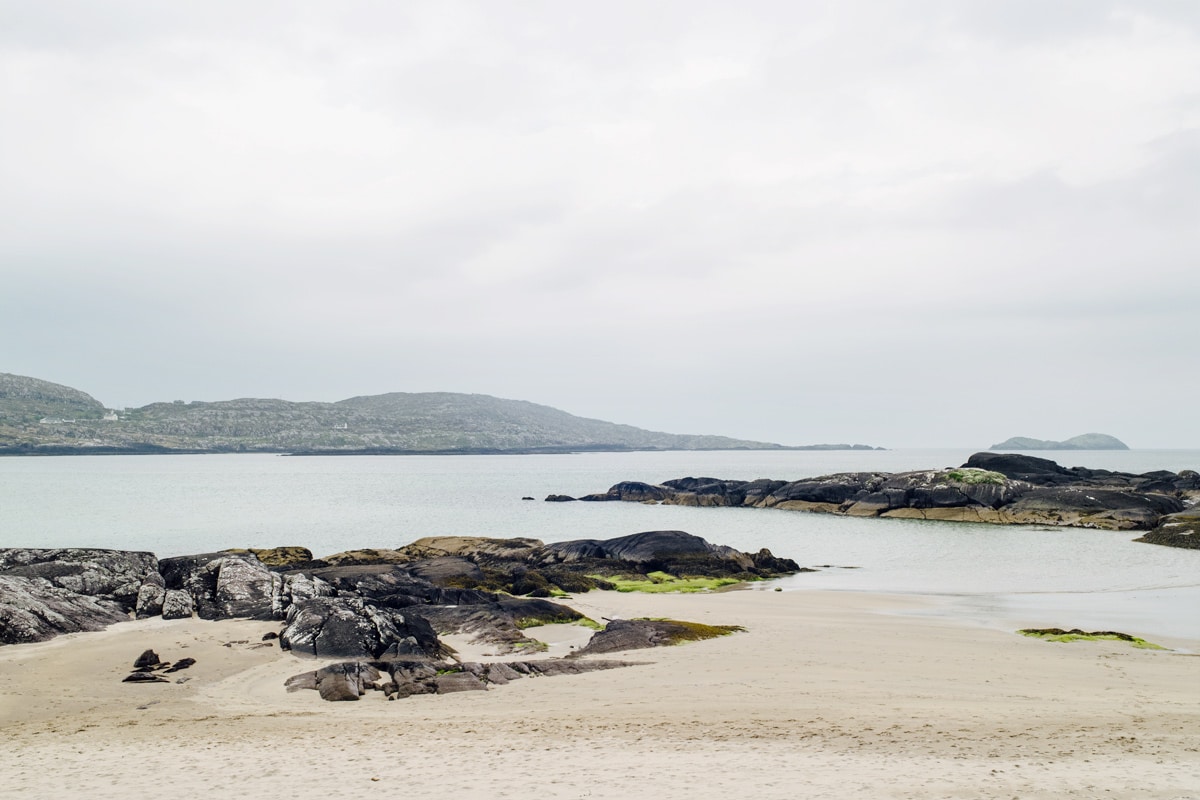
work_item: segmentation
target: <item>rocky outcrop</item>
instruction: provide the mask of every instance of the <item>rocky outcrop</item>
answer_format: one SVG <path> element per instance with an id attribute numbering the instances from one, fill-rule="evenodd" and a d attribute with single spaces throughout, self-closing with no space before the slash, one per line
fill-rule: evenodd
<path id="1" fill-rule="evenodd" d="M 1050 460 L 1023 454 L 977 453 L 961 468 L 895 473 L 843 473 L 791 481 L 766 480 L 744 481 L 692 477 L 671 480 L 655 485 L 633 482 L 617 483 L 606 492 L 581 498 L 594 501 L 654 502 L 674 505 L 755 507 L 822 512 L 867 517 L 884 517 L 1012 524 L 1038 524 L 1123 530 L 1149 530 L 1182 511 L 1200 496 L 1200 474 L 1193 471 L 1134 474 L 1079 467 L 1065 468 Z M 592 541 L 556 546 L 569 557 L 596 557 L 600 552 Z M 1190 537 L 1164 534 L 1138 540 L 1189 547 Z M 1186 520 L 1172 520 L 1171 527 L 1180 532 L 1190 525 Z"/>
<path id="2" fill-rule="evenodd" d="M 318 597 L 290 606 L 287 616 L 287 626 L 280 635 L 281 646 L 299 655 L 326 658 L 384 658 L 437 659 L 443 655 L 443 648 L 429 623 L 419 616 L 373 605 L 360 597 Z"/>
<path id="3" fill-rule="evenodd" d="M 744 629 L 737 626 L 714 626 L 675 620 L 632 619 L 634 620 L 611 620 L 603 630 L 593 635 L 586 646 L 572 654 L 570 658 L 629 650 L 674 645 L 689 641 L 695 641 L 727 635 Z"/>
<path id="4" fill-rule="evenodd" d="M 42 641 L 62 633 L 98 630 L 125 619 L 137 608 L 145 585 L 152 585 L 158 579 L 157 560 L 152 553 L 80 548 L 0 548 L 0 644 Z M 145 601 L 151 608 L 153 600 L 148 596 Z"/>
<path id="5" fill-rule="evenodd" d="M 1182 512 L 1162 517 L 1156 527 L 1135 541 L 1191 549 L 1200 549 L 1200 507 L 1194 507 Z"/>
<path id="6" fill-rule="evenodd" d="M 153 553 L 102 549 L 68 548 L 41 549 L 31 548 L 0 549 L 0 574 L 16 577 L 41 578 L 55 586 L 81 595 L 116 602 L 128 611 L 134 610 L 141 585 L 149 575 L 157 572 L 157 560 Z"/>
<path id="7" fill-rule="evenodd" d="M 159 570 L 163 577 L 167 589 L 185 591 L 190 595 L 197 614 L 204 619 L 244 618 L 261 619 L 275 619 L 280 605 L 274 598 L 282 592 L 283 580 L 280 575 L 271 571 L 252 554 L 208 553 L 162 559 L 159 563 Z"/>
<path id="8" fill-rule="evenodd" d="M 44 578 L 0 574 L 0 645 L 44 641 L 60 634 L 100 630 L 130 617 L 125 607 L 115 601 L 84 595 L 56 585 Z"/>
<path id="9" fill-rule="evenodd" d="M 652 531 L 606 540 L 583 540 L 546 544 L 536 539 L 490 539 L 479 537 L 431 537 L 395 550 L 380 551 L 381 563 L 365 563 L 368 551 L 356 551 L 355 565 L 317 569 L 312 572 L 336 586 L 377 598 L 392 595 L 385 603 L 394 607 L 419 604 L 462 605 L 493 602 L 494 597 L 460 595 L 461 591 L 494 592 L 541 597 L 613 587 L 604 576 L 644 578 L 648 572 L 662 571 L 694 577 L 716 577 L 753 580 L 794 573 L 800 569 L 794 561 L 774 557 L 767 549 L 753 555 L 710 543 L 682 531 Z M 434 593 L 428 585 L 421 586 L 422 578 L 441 591 Z"/>
<path id="10" fill-rule="evenodd" d="M 308 548 L 296 546 L 282 546 L 280 547 L 262 549 L 258 548 L 236 549 L 225 551 L 231 554 L 252 554 L 263 564 L 269 568 L 297 569 L 313 564 L 313 554 Z"/>
<path id="11" fill-rule="evenodd" d="M 601 660 L 578 660 L 548 659 L 537 661 L 523 661 L 488 663 L 445 663 L 436 665 L 425 662 L 390 661 L 386 662 L 347 662 L 334 664 L 289 678 L 286 683 L 287 691 L 317 690 L 323 699 L 333 701 L 357 701 L 373 690 L 383 693 L 389 701 L 418 695 L 455 693 L 465 691 L 485 691 L 491 686 L 500 686 L 525 677 L 547 677 L 579 674 L 636 665 L 630 662 Z"/>
<path id="12" fill-rule="evenodd" d="M 161 615 L 165 620 L 192 618 L 195 608 L 191 593 L 181 590 L 165 590 Z"/>
<path id="13" fill-rule="evenodd" d="M 439 635 L 458 634 L 470 635 L 472 644 L 490 646 L 496 653 L 529 652 L 544 649 L 544 645 L 526 636 L 523 629 L 546 624 L 572 623 L 584 620 L 583 615 L 565 605 L 535 598 L 498 597 L 495 602 L 485 604 L 415 607 L 409 611 L 426 619 Z"/>
<path id="14" fill-rule="evenodd" d="M 165 581 L 158 572 L 154 572 L 143 580 L 136 599 L 135 612 L 138 619 L 161 615 L 166 594 Z"/>

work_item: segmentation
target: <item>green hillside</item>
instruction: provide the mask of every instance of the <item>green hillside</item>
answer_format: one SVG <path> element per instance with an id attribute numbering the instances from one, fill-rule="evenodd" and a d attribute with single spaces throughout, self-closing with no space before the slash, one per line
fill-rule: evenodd
<path id="1" fill-rule="evenodd" d="M 0 385 L 9 389 L 0 394 L 0 453 L 100 452 L 305 452 L 328 453 L 379 452 L 527 452 L 583 450 L 776 449 L 781 445 L 716 436 L 676 435 L 578 417 L 557 409 L 528 402 L 474 394 L 436 393 L 398 393 L 356 397 L 333 403 L 295 402 L 273 399 L 240 399 L 220 402 L 158 403 L 107 415 L 102 404 L 83 392 L 30 378 L 8 375 Z"/>

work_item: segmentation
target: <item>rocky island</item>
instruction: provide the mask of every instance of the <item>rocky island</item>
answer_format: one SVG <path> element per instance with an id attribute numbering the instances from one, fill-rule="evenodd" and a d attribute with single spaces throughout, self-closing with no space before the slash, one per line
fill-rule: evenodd
<path id="1" fill-rule="evenodd" d="M 1043 440 L 1026 437 L 1014 437 L 993 445 L 989 449 L 995 451 L 1081 450 L 1129 450 L 1128 445 L 1111 435 L 1100 433 L 1086 433 L 1063 441 Z"/>
<path id="2" fill-rule="evenodd" d="M 618 501 L 696 506 L 731 506 L 810 511 L 858 516 L 1007 524 L 1028 524 L 1149 531 L 1137 541 L 1186 548 L 1200 548 L 1200 509 L 1194 505 L 1200 497 L 1200 473 L 1159 471 L 1141 475 L 1080 467 L 1065 468 L 1050 460 L 1024 455 L 983 452 L 975 454 L 959 468 L 891 473 L 868 472 L 842 473 L 790 481 L 766 479 L 749 481 L 688 477 L 651 484 L 630 481 L 618 483 L 605 492 L 577 498 L 584 501 Z M 553 494 L 545 500 L 561 502 L 577 499 Z"/>

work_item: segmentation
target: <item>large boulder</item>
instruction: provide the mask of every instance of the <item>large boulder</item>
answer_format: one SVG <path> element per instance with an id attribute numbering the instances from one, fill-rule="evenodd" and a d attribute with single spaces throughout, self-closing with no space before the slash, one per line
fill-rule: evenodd
<path id="1" fill-rule="evenodd" d="M 168 589 L 164 594 L 161 613 L 162 618 L 166 620 L 191 618 L 195 610 L 195 604 L 192 596 L 188 591 Z"/>
<path id="2" fill-rule="evenodd" d="M 100 630 L 114 623 L 128 620 L 129 614 L 124 605 L 115 601 L 87 595 L 63 588 L 44 578 L 0 574 L 0 644 L 28 643 L 47 640 L 59 634 Z"/>
<path id="3" fill-rule="evenodd" d="M 327 658 L 439 658 L 443 649 L 429 623 L 415 615 L 373 605 L 358 597 L 340 596 L 314 598 L 292 606 L 288 610 L 287 625 L 280 637 L 281 646 L 299 655 Z"/>
<path id="4" fill-rule="evenodd" d="M 1067 483 L 1077 479 L 1071 470 L 1063 467 L 1050 459 L 1010 453 L 980 452 L 970 456 L 965 466 L 999 473 L 1009 478 L 1039 485 Z"/>
<path id="5" fill-rule="evenodd" d="M 157 560 L 153 553 L 86 548 L 7 548 L 0 550 L 0 574 L 8 576 L 44 579 L 54 586 L 82 595 L 113 601 L 129 612 L 135 609 L 140 588 L 147 577 L 157 571 Z"/>
<path id="6" fill-rule="evenodd" d="M 524 630 L 530 627 L 547 624 L 579 622 L 584 616 L 568 606 L 541 599 L 509 597 L 499 599 L 495 602 L 469 605 L 413 607 L 408 612 L 426 619 L 438 635 L 458 634 L 470 636 L 472 644 L 489 646 L 496 653 L 528 652 L 544 649 L 544 645 L 526 636 Z"/>
<path id="7" fill-rule="evenodd" d="M 611 620 L 603 630 L 593 635 L 586 646 L 572 654 L 569 658 L 629 650 L 666 646 L 723 636 L 743 629 L 737 626 L 714 626 L 676 620 L 658 619 L 641 619 L 623 620 Z"/>
<path id="8" fill-rule="evenodd" d="M 154 572 L 142 582 L 137 595 L 135 612 L 138 619 L 162 615 L 163 603 L 166 594 L 165 581 L 158 572 Z"/>
<path id="9" fill-rule="evenodd" d="M 249 618 L 256 619 L 270 619 L 278 617 L 281 605 L 277 598 L 282 591 L 284 579 L 270 570 L 252 554 L 207 553 L 168 558 L 158 561 L 158 568 L 163 577 L 167 590 L 183 590 L 191 595 L 197 614 L 203 619 Z"/>

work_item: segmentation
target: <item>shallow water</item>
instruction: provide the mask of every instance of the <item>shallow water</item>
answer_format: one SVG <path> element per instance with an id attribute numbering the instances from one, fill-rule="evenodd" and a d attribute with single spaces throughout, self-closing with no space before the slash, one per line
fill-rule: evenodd
<path id="1" fill-rule="evenodd" d="M 966 450 L 899 450 L 895 451 L 630 453 L 522 456 L 288 457 L 261 455 L 0 458 L 0 546 L 83 546 L 146 550 L 165 556 L 247 546 L 304 545 L 321 555 L 358 547 L 394 547 L 428 535 L 529 536 L 547 541 L 612 537 L 645 530 L 679 529 L 747 551 L 767 547 L 804 565 L 843 567 L 789 577 L 777 584 L 787 590 L 812 588 L 928 594 L 944 598 L 937 611 L 988 624 L 1008 625 L 1018 618 L 1036 626 L 1106 628 L 1200 640 L 1200 552 L 1132 543 L 1137 534 L 1051 528 L 849 518 L 762 509 L 692 508 L 621 503 L 541 503 L 548 493 L 578 495 L 605 490 L 620 479 L 655 482 L 691 474 L 744 479 L 763 477 L 790 479 L 849 470 L 891 471 L 960 465 L 971 453 Z M 1062 463 L 1137 472 L 1200 467 L 1200 450 L 1041 453 Z"/>

